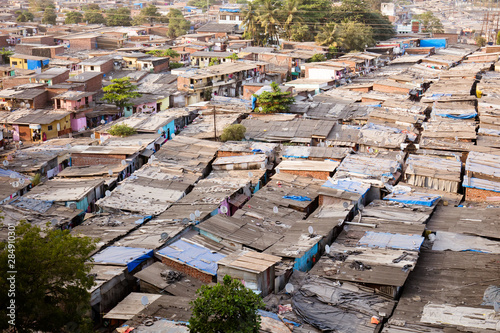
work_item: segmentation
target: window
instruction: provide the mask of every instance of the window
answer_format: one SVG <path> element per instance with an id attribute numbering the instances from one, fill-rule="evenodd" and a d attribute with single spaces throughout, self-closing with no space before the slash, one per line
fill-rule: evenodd
<path id="1" fill-rule="evenodd" d="M 94 71 L 94 66 L 90 66 L 90 70 L 93 71 Z"/>
<path id="2" fill-rule="evenodd" d="M 16 66 L 17 65 L 17 61 L 12 61 L 12 65 Z"/>
<path id="3" fill-rule="evenodd" d="M 53 126 L 52 125 L 48 125 L 48 131 L 52 131 L 53 130 Z"/>

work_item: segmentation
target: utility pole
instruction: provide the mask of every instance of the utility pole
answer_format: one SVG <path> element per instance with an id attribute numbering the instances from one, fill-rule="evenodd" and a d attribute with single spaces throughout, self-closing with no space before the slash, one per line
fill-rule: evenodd
<path id="1" fill-rule="evenodd" d="M 216 109 L 215 105 L 213 105 L 213 109 L 214 123 L 214 139 L 216 142 L 218 138 L 217 135 L 216 118 Z"/>

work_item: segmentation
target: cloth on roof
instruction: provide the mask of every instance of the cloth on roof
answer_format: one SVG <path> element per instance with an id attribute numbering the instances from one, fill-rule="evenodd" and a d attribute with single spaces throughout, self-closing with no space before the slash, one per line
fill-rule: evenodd
<path id="1" fill-rule="evenodd" d="M 394 193 L 394 192 L 383 198 L 385 200 L 399 202 L 406 204 L 413 204 L 426 206 L 431 207 L 440 200 L 441 196 L 440 195 L 436 195 L 416 192 L 412 193 Z"/>
<path id="2" fill-rule="evenodd" d="M 336 180 L 328 180 L 321 186 L 325 187 L 344 191 L 352 193 L 358 193 L 364 195 L 370 190 L 371 186 L 372 185 L 368 184 L 347 179 L 338 179 Z"/>
<path id="3" fill-rule="evenodd" d="M 363 246 L 375 248 L 386 248 L 401 249 L 418 251 L 424 239 L 421 235 L 408 235 L 387 233 L 367 231 L 364 235 L 358 242 L 357 246 Z"/>
<path id="4" fill-rule="evenodd" d="M 99 262 L 104 263 L 126 265 L 129 272 L 133 271 L 134 269 L 144 261 L 150 258 L 153 258 L 153 250 L 146 249 L 142 248 L 124 247 L 111 246 L 93 256 L 94 262 L 99 263 Z"/>
<path id="5" fill-rule="evenodd" d="M 312 201 L 311 198 L 310 198 L 306 196 L 298 196 L 287 195 L 283 196 L 283 199 L 288 199 L 298 201 Z"/>

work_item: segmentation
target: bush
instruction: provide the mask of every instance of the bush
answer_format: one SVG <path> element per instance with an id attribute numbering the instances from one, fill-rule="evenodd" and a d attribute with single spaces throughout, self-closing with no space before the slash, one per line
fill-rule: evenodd
<path id="1" fill-rule="evenodd" d="M 131 135 L 136 134 L 136 130 L 133 128 L 125 124 L 117 124 L 112 126 L 108 132 L 110 134 L 114 136 L 126 137 Z"/>
<path id="2" fill-rule="evenodd" d="M 169 65 L 170 69 L 176 69 L 184 66 L 183 65 L 182 63 L 172 62 Z"/>
<path id="3" fill-rule="evenodd" d="M 41 180 L 41 174 L 37 173 L 32 179 L 31 184 L 32 182 L 32 186 L 36 186 L 36 185 L 40 184 Z"/>
<path id="4" fill-rule="evenodd" d="M 228 126 L 224 129 L 222 134 L 221 137 L 221 141 L 225 142 L 228 141 L 240 141 L 244 139 L 245 135 L 246 129 L 243 125 L 239 124 L 235 124 Z"/>

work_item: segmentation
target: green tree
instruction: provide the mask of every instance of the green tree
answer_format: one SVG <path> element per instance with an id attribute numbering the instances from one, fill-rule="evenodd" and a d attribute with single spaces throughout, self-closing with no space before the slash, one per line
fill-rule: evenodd
<path id="1" fill-rule="evenodd" d="M 301 2 L 301 0 L 285 0 L 283 4 L 282 11 L 282 17 L 281 19 L 284 36 L 287 40 L 290 40 L 292 35 L 293 31 L 291 27 L 303 22 L 303 20 L 299 13 Z"/>
<path id="2" fill-rule="evenodd" d="M 106 24 L 108 26 L 131 26 L 132 20 L 130 16 L 130 9 L 126 7 L 122 7 L 117 9 L 114 8 L 107 11 Z"/>
<path id="3" fill-rule="evenodd" d="M 485 46 L 487 42 L 486 38 L 485 38 L 481 36 L 477 36 L 475 39 L 476 44 L 480 47 L 484 47 Z"/>
<path id="4" fill-rule="evenodd" d="M 226 57 L 225 59 L 229 59 L 233 62 L 239 60 L 239 57 L 237 53 L 235 53 L 231 54 L 232 55 Z"/>
<path id="5" fill-rule="evenodd" d="M 125 137 L 132 135 L 137 133 L 135 129 L 125 124 L 114 124 L 108 131 L 108 133 L 114 136 Z"/>
<path id="6" fill-rule="evenodd" d="M 372 35 L 374 40 L 385 40 L 394 36 L 395 32 L 393 24 L 388 19 L 379 12 L 371 11 L 368 3 L 364 0 L 342 0 L 342 5 L 333 7 L 332 18 L 332 22 L 340 23 L 348 21 L 352 21 L 365 24 L 371 26 L 373 34 Z"/>
<path id="7" fill-rule="evenodd" d="M 214 57 L 210 59 L 208 66 L 212 66 L 220 64 L 219 59 L 215 57 Z"/>
<path id="8" fill-rule="evenodd" d="M 185 66 L 182 63 L 173 62 L 169 63 L 170 70 L 171 69 L 175 69 Z"/>
<path id="9" fill-rule="evenodd" d="M 290 38 L 288 38 L 292 41 L 302 42 L 309 41 L 311 37 L 311 30 L 310 30 L 308 25 L 304 24 L 296 24 L 290 27 Z"/>
<path id="10" fill-rule="evenodd" d="M 100 8 L 97 4 L 90 4 L 84 8 L 84 21 L 89 24 L 106 24 L 106 19 L 103 15 Z"/>
<path id="11" fill-rule="evenodd" d="M 44 24 L 48 24 L 55 25 L 56 23 L 57 16 L 53 8 L 47 7 L 44 11 L 44 13 L 42 19 L 42 23 Z"/>
<path id="12" fill-rule="evenodd" d="M 145 53 L 149 54 L 159 57 L 164 57 L 175 58 L 179 56 L 179 53 L 176 51 L 172 49 L 163 49 L 161 50 L 152 50 Z"/>
<path id="13" fill-rule="evenodd" d="M 29 0 L 29 5 L 30 9 L 34 12 L 40 11 L 44 11 L 47 8 L 55 8 L 53 0 Z"/>
<path id="14" fill-rule="evenodd" d="M 424 13 L 419 15 L 414 15 L 414 18 L 419 20 L 423 26 L 422 30 L 423 32 L 427 32 L 432 34 L 437 33 L 442 33 L 445 31 L 441 22 L 431 11 L 428 11 Z"/>
<path id="15" fill-rule="evenodd" d="M 190 28 L 190 22 L 185 19 L 181 11 L 177 9 L 171 9 L 167 15 L 168 23 L 168 29 L 167 36 L 170 38 L 175 38 L 185 34 Z"/>
<path id="16" fill-rule="evenodd" d="M 123 78 L 115 79 L 111 80 L 111 84 L 107 86 L 102 89 L 104 93 L 103 100 L 115 104 L 119 109 L 122 114 L 124 108 L 128 106 L 133 106 L 129 103 L 131 99 L 140 97 L 143 95 L 137 92 L 137 86 L 131 83 L 129 77 L 125 77 Z"/>
<path id="17" fill-rule="evenodd" d="M 496 41 L 496 45 L 500 45 L 500 30 L 497 34 Z"/>
<path id="18" fill-rule="evenodd" d="M 205 102 L 206 101 L 210 101 L 212 98 L 213 93 L 213 89 L 210 87 L 206 87 L 208 88 L 205 88 L 203 92 Z"/>
<path id="19" fill-rule="evenodd" d="M 67 14 L 66 12 L 65 23 L 66 24 L 77 24 L 82 22 L 83 20 L 83 15 L 79 12 L 68 12 Z"/>
<path id="20" fill-rule="evenodd" d="M 16 19 L 17 22 L 24 22 L 33 21 L 34 17 L 35 16 L 31 13 L 32 12 L 19 10 L 14 13 L 17 15 L 18 15 Z"/>
<path id="21" fill-rule="evenodd" d="M 240 141 L 244 139 L 245 137 L 246 128 L 242 125 L 240 124 L 233 124 L 224 128 L 223 132 L 220 138 L 222 142 L 231 141 Z"/>
<path id="22" fill-rule="evenodd" d="M 13 51 L 7 50 L 4 48 L 1 49 L 0 54 L 2 58 L 3 63 L 6 64 L 10 62 L 10 58 L 14 53 Z"/>
<path id="23" fill-rule="evenodd" d="M 294 102 L 295 100 L 292 96 L 291 92 L 282 92 L 278 85 L 274 81 L 271 84 L 272 92 L 266 91 L 263 92 L 259 95 L 253 95 L 257 100 L 258 108 L 256 112 L 263 113 L 285 113 L 290 111 L 290 107 Z"/>
<path id="24" fill-rule="evenodd" d="M 318 44 L 321 45 L 332 47 L 336 47 L 337 46 L 337 42 L 339 31 L 338 26 L 336 23 L 332 22 L 328 23 L 321 28 L 320 32 L 316 35 L 315 39 Z"/>
<path id="25" fill-rule="evenodd" d="M 147 23 L 152 24 L 156 22 L 163 22 L 167 19 L 161 15 L 158 11 L 158 9 L 155 5 L 151 4 L 147 6 L 146 7 L 142 8 L 140 14 L 136 17 L 134 19 L 134 24 L 132 25 L 139 25 Z"/>
<path id="26" fill-rule="evenodd" d="M 202 9 L 207 9 L 207 1 L 203 0 L 189 0 L 187 3 L 188 6 L 192 6 L 195 7 Z M 209 5 L 211 5 L 215 4 L 215 0 L 209 0 Z"/>
<path id="27" fill-rule="evenodd" d="M 38 173 L 32 178 L 31 182 L 32 186 L 35 186 L 41 183 L 41 175 L 42 174 Z"/>
<path id="28" fill-rule="evenodd" d="M 339 47 L 347 52 L 354 51 L 363 51 L 367 46 L 371 46 L 374 44 L 373 31 L 371 27 L 362 23 L 351 21 L 347 21 L 339 24 L 339 30 L 337 42 Z"/>
<path id="29" fill-rule="evenodd" d="M 266 39 L 266 44 L 270 41 L 272 45 L 278 42 L 279 21 L 280 9 L 281 9 L 280 2 L 276 0 L 263 0 L 260 6 L 259 11 L 259 21 L 261 26 L 264 30 L 264 34 Z"/>
<path id="30" fill-rule="evenodd" d="M 311 62 L 322 62 L 327 60 L 326 56 L 322 54 L 314 54 L 310 60 L 308 61 Z"/>
<path id="31" fill-rule="evenodd" d="M 26 222 L 22 222 L 15 228 L 15 240 L 12 246 L 4 243 L 0 255 L 0 289 L 5 292 L 0 293 L 0 301 L 3 305 L 0 310 L 0 314 L 4 319 L 0 321 L 0 330 L 8 327 L 7 317 L 11 300 L 15 299 L 15 316 L 16 332 L 31 332 L 35 331 L 52 332 L 67 332 L 78 326 L 81 332 L 90 332 L 88 313 L 90 309 L 90 294 L 88 290 L 94 285 L 93 277 L 89 275 L 92 264 L 87 261 L 90 255 L 95 248 L 94 242 L 88 237 L 73 237 L 68 230 L 51 229 L 48 224 L 45 231 Z M 12 259 L 15 254 L 15 286 L 15 297 L 10 297 L 7 291 L 10 289 L 11 281 L 7 279 L 14 275 L 7 272 L 13 270 L 9 265 L 8 259 Z"/>
<path id="32" fill-rule="evenodd" d="M 265 305 L 261 298 L 251 290 L 244 287 L 242 283 L 226 275 L 223 279 L 223 283 L 212 286 L 202 286 L 197 292 L 198 298 L 191 303 L 193 305 L 192 314 L 188 326 L 191 333 L 221 332 L 228 333 L 255 333 L 259 332 L 260 324 L 260 317 L 257 312 L 258 308 L 263 308 Z"/>
<path id="33" fill-rule="evenodd" d="M 259 19 L 258 12 L 257 14 L 258 3 L 254 1 L 250 2 L 242 12 L 242 24 L 244 27 L 244 37 L 247 39 L 253 39 L 256 45 L 262 45 L 262 37 L 261 35 L 263 30 L 260 24 Z"/>
<path id="34" fill-rule="evenodd" d="M 308 28 L 308 33 L 306 29 L 297 25 L 292 25 L 293 34 L 292 35 L 292 40 L 301 41 L 309 41 L 314 40 L 315 35 L 317 34 L 321 27 L 332 21 L 332 10 L 333 8 L 332 1 L 328 0 L 301 0 L 301 3 L 299 7 L 299 12 L 304 24 Z"/>

